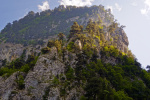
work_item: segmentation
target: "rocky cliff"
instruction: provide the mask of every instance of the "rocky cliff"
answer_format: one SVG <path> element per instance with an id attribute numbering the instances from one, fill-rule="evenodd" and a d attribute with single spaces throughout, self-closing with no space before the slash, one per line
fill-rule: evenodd
<path id="1" fill-rule="evenodd" d="M 70 27 L 75 21 L 79 23 L 79 25 L 83 25 L 85 29 L 87 24 L 90 19 L 94 22 L 102 22 L 101 24 L 103 25 L 105 33 L 105 40 L 113 42 L 114 40 L 118 49 L 126 53 L 127 53 L 129 42 L 128 44 L 128 39 L 125 32 L 124 32 L 122 28 L 118 27 L 119 26 L 116 27 L 113 36 L 111 32 L 108 32 L 109 26 L 111 26 L 114 20 L 114 18 L 110 10 L 106 10 L 105 11 L 104 6 L 100 5 L 101 6 L 83 7 L 76 7 L 68 6 L 66 9 L 64 6 L 60 6 L 51 11 L 52 10 L 45 11 L 40 13 L 29 12 L 29 14 L 23 18 L 17 21 L 14 21 L 12 25 L 9 24 L 1 31 L 0 36 L 1 41 L 0 48 L 0 65 L 2 65 L 2 62 L 6 59 L 8 63 L 15 59 L 20 57 L 24 50 L 26 50 L 26 59 L 28 58 L 27 57 L 35 52 L 38 54 L 41 49 L 47 42 L 47 40 L 51 38 L 51 36 L 54 36 L 60 32 L 64 32 L 62 33 L 67 34 L 69 33 Z M 65 17 L 64 14 L 68 14 Z M 55 17 L 57 16 L 58 18 Z M 43 25 L 45 26 L 40 26 Z"/>
<path id="2" fill-rule="evenodd" d="M 150 99 L 149 92 L 150 94 L 149 75 L 146 71 L 142 69 L 140 65 L 128 49 L 129 42 L 125 32 L 124 33 L 123 27 L 118 24 L 113 18 L 108 9 L 107 13 L 102 6 L 96 7 L 95 6 L 91 7 L 80 8 L 72 7 L 64 8 L 63 6 L 59 6 L 58 8 L 53 11 L 42 12 L 40 16 L 47 14 L 47 16 L 54 15 L 60 13 L 60 11 L 69 10 L 68 14 L 70 10 L 77 11 L 93 10 L 91 15 L 82 16 L 70 16 L 63 20 L 67 23 L 72 23 L 72 26 L 66 26 L 70 28 L 70 34 L 66 37 L 63 33 L 44 39 L 45 44 L 24 45 L 20 44 L 6 42 L 0 44 L 0 55 L 1 63 L 3 63 L 4 59 L 8 59 L 6 60 L 9 61 L 0 68 L 0 99 L 5 100 L 105 100 L 131 100 L 136 99 L 134 100 Z M 47 27 L 52 32 L 53 29 L 57 29 L 58 26 L 54 21 L 51 28 Z M 111 17 L 108 18 L 108 13 Z M 63 23 L 60 20 L 59 23 Z M 2 32 L 6 31 L 6 28 Z M 35 18 L 32 16 L 33 20 Z M 78 14 L 74 12 L 76 15 Z"/>
<path id="3" fill-rule="evenodd" d="M 103 25 L 96 24 L 95 22 L 88 22 L 87 26 L 86 31 L 83 31 L 81 27 L 75 22 L 72 26 L 70 32 L 71 32 L 68 40 L 63 40 L 65 36 L 61 33 L 56 37 L 52 39 L 48 42 L 47 47 L 43 48 L 41 54 L 38 58 L 34 66 L 33 67 L 32 61 L 28 64 L 29 61 L 27 57 L 23 59 L 28 63 L 21 66 L 24 66 L 19 69 L 14 69 L 17 62 L 12 63 L 14 72 L 9 76 L 8 72 L 3 69 L 7 67 L 11 69 L 11 65 L 7 65 L 1 68 L 2 71 L 0 73 L 4 73 L 0 77 L 1 82 L 0 83 L 0 96 L 2 100 L 41 100 L 71 100 L 73 99 L 78 100 L 82 98 L 87 92 L 85 88 L 88 80 L 82 80 L 82 75 L 80 76 L 82 70 L 88 66 L 86 65 L 91 63 L 90 62 L 99 60 L 101 59 L 105 64 L 109 64 L 116 65 L 119 61 L 118 56 L 123 54 L 121 52 L 128 53 L 123 51 L 128 47 L 128 41 L 127 37 L 124 37 L 125 33 L 122 28 L 116 27 L 112 33 L 108 31 L 105 34 L 104 29 L 97 28 Z M 24 48 L 22 45 L 15 45 L 11 48 L 12 44 L 5 44 L 1 52 L 4 54 L 8 52 L 12 52 L 16 55 L 21 56 Z M 40 45 L 38 48 L 34 47 L 29 47 L 29 45 L 25 55 L 32 53 L 32 55 L 37 56 L 35 52 L 40 53 Z M 6 56 L 11 62 L 12 58 L 10 60 L 11 53 Z M 27 65 L 30 67 L 27 72 L 24 68 Z M 93 28 L 89 29 L 88 26 L 93 27 L 97 27 L 95 31 Z M 13 52 L 13 50 L 17 50 L 17 53 Z M 117 35 L 118 39 L 114 40 Z M 94 31 L 96 33 L 89 33 Z M 35 48 L 32 51 L 31 48 Z M 5 55 L 2 56 L 5 57 Z"/>

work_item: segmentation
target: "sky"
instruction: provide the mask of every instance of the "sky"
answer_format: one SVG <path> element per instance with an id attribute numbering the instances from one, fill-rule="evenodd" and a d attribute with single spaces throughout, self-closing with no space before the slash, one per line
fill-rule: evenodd
<path id="1" fill-rule="evenodd" d="M 150 65 L 150 18 L 150 0 L 1 0 L 0 3 L 0 30 L 2 30 L 4 28 L 6 24 L 10 22 L 11 23 L 14 21 L 24 17 L 29 11 L 40 12 L 49 9 L 53 9 L 58 6 L 61 5 L 68 6 L 66 5 L 83 6 L 102 5 L 104 5 L 106 9 L 110 8 L 115 18 L 116 19 L 117 19 L 120 24 L 120 25 L 124 25 L 127 27 L 124 29 L 128 37 L 129 41 L 129 48 L 133 53 L 138 60 L 142 65 L 142 68 L 144 68 L 148 65 Z"/>

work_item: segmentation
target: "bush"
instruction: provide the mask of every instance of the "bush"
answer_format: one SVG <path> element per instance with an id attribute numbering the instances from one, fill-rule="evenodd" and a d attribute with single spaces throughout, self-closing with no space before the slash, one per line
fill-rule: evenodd
<path id="1" fill-rule="evenodd" d="M 54 77 L 53 82 L 52 80 L 53 85 L 57 86 L 59 84 L 59 80 L 56 78 L 58 77 Z"/>
<path id="2" fill-rule="evenodd" d="M 74 46 L 74 42 L 70 42 L 67 46 L 67 50 L 71 52 L 73 52 Z"/>
<path id="3" fill-rule="evenodd" d="M 29 65 L 27 63 L 26 65 L 22 66 L 20 70 L 22 72 L 26 72 L 27 73 L 30 69 Z"/>
<path id="4" fill-rule="evenodd" d="M 0 70 L 0 76 L 5 75 L 8 77 L 13 74 L 13 73 L 17 71 L 17 69 L 10 69 L 7 67 L 2 67 Z"/>
<path id="5" fill-rule="evenodd" d="M 86 100 L 88 99 L 84 96 L 82 96 L 81 95 L 80 100 Z"/>
<path id="6" fill-rule="evenodd" d="M 66 75 L 67 79 L 69 80 L 73 80 L 74 78 L 74 71 L 70 66 L 67 68 Z"/>
<path id="7" fill-rule="evenodd" d="M 61 42 L 57 40 L 56 39 L 54 46 L 58 49 L 56 50 L 61 51 Z"/>
<path id="8" fill-rule="evenodd" d="M 47 45 L 47 47 L 51 48 L 51 47 L 55 46 L 55 41 L 54 40 L 50 40 Z"/>
<path id="9" fill-rule="evenodd" d="M 45 54 L 49 52 L 50 50 L 50 48 L 48 47 L 43 48 L 41 50 L 42 54 Z"/>
<path id="10" fill-rule="evenodd" d="M 20 89 L 24 89 L 25 87 L 24 81 L 24 77 L 21 75 L 19 75 L 17 80 L 16 81 L 18 85 L 19 90 Z"/>

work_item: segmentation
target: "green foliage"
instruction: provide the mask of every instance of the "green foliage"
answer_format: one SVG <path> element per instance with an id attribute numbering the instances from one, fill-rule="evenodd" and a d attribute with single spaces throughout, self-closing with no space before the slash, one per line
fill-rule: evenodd
<path id="1" fill-rule="evenodd" d="M 30 67 L 27 63 L 26 65 L 23 65 L 20 70 L 22 72 L 28 73 L 29 69 L 30 71 Z"/>
<path id="2" fill-rule="evenodd" d="M 89 57 L 91 57 L 93 53 L 92 49 L 89 43 L 86 43 L 83 47 L 83 52 Z"/>
<path id="3" fill-rule="evenodd" d="M 132 98 L 127 96 L 124 92 L 125 91 L 118 91 L 114 93 L 114 100 L 134 100 Z"/>
<path id="4" fill-rule="evenodd" d="M 110 45 L 111 46 L 105 46 L 102 51 L 102 56 L 103 54 L 106 55 L 108 57 L 113 56 L 111 57 L 115 57 L 115 58 L 119 56 L 119 52 L 120 53 L 122 52 L 120 51 L 116 48 L 114 46 Z M 122 55 L 123 55 L 123 54 L 122 53 Z"/>
<path id="5" fill-rule="evenodd" d="M 87 26 L 86 25 L 86 30 L 87 30 L 90 35 L 91 33 L 92 38 L 94 34 L 98 34 L 99 36 L 99 27 L 97 23 L 93 23 L 91 19 L 90 19 Z"/>
<path id="6" fill-rule="evenodd" d="M 105 38 L 103 34 L 101 32 L 100 36 L 100 40 L 103 42 L 105 42 Z"/>
<path id="7" fill-rule="evenodd" d="M 129 51 L 124 53 L 116 48 L 118 45 L 114 45 L 119 38 L 119 36 L 111 37 L 110 41 L 106 41 L 105 34 L 104 30 L 107 30 L 107 26 L 101 25 L 101 18 L 97 23 L 90 20 L 87 26 L 85 31 L 83 31 L 84 26 L 80 26 L 77 21 L 72 25 L 71 21 L 66 22 L 66 20 L 75 16 L 84 17 L 83 13 L 87 16 L 98 13 L 94 9 L 98 8 L 93 6 L 92 8 L 86 7 L 82 8 L 82 9 L 74 7 L 59 8 L 55 8 L 54 11 L 48 10 L 50 11 L 41 12 L 41 15 L 31 12 L 23 19 L 18 22 L 13 22 L 13 25 L 9 24 L 4 28 L 0 34 L 0 40 L 4 35 L 5 39 L 12 37 L 9 33 L 11 33 L 14 38 L 6 40 L 9 42 L 32 44 L 36 44 L 35 40 L 40 37 L 42 41 L 42 39 L 59 31 L 64 32 L 69 31 L 71 25 L 70 35 L 67 46 L 63 43 L 64 35 L 63 33 L 58 34 L 58 40 L 50 40 L 47 45 L 48 46 L 40 51 L 44 54 L 48 53 L 52 47 L 56 47 L 66 65 L 64 77 L 56 77 L 52 80 L 52 84 L 45 90 L 45 94 L 43 95 L 43 99 L 47 100 L 48 98 L 51 86 L 58 86 L 60 90 L 60 96 L 63 96 L 65 100 L 65 95 L 72 89 L 77 87 L 81 88 L 85 91 L 80 98 L 80 100 L 150 100 L 150 74 L 146 70 L 142 69 L 140 63 L 137 62 L 133 55 L 131 51 L 126 50 L 124 51 Z M 3 64 L 4 67 L 0 68 L 0 76 L 9 76 L 17 71 L 28 73 L 28 71 L 33 69 L 37 61 L 38 57 L 31 55 L 28 57 L 27 61 L 24 61 L 25 55 L 25 50 L 21 57 L 15 60 L 8 64 L 4 59 Z M 72 59 L 72 53 L 75 53 L 77 57 L 73 67 L 68 64 L 71 64 L 67 62 L 65 57 L 67 50 L 70 51 L 68 55 L 68 60 Z M 105 11 L 103 7 L 98 7 L 105 15 L 104 22 L 110 22 L 114 19 L 107 17 L 111 15 L 109 10 Z M 19 75 L 16 80 L 19 89 L 24 89 L 24 77 L 21 75 Z M 109 33 L 111 34 L 115 33 L 116 28 L 118 28 L 118 23 L 114 22 L 108 28 Z M 77 49 L 75 47 L 74 43 L 77 39 L 81 41 L 82 47 L 81 52 L 76 53 Z M 58 22 L 61 26 L 54 27 Z M 56 61 L 56 55 L 51 59 Z M 62 22 L 57 21 L 61 18 Z M 28 40 L 27 36 L 30 36 Z M 80 11 L 80 14 L 77 13 Z M 15 28 L 18 27 L 18 29 Z"/>
<path id="8" fill-rule="evenodd" d="M 65 96 L 66 92 L 65 88 L 60 88 L 60 96 Z"/>
<path id="9" fill-rule="evenodd" d="M 78 26 L 80 25 L 76 22 L 73 22 L 75 23 L 71 26 L 70 35 L 69 33 L 69 38 L 73 37 L 73 36 L 82 32 L 83 30 L 83 26 Z"/>
<path id="10" fill-rule="evenodd" d="M 48 47 L 43 48 L 41 50 L 42 54 L 46 54 L 46 53 L 50 52 L 51 49 Z"/>
<path id="11" fill-rule="evenodd" d="M 59 40 L 62 40 L 63 41 L 65 35 L 62 33 L 60 33 L 58 34 Z"/>
<path id="12" fill-rule="evenodd" d="M 50 86 L 48 86 L 45 91 L 45 94 L 43 96 L 43 100 L 48 100 L 48 98 L 50 90 Z"/>
<path id="13" fill-rule="evenodd" d="M 28 71 L 34 67 L 37 61 L 38 57 L 39 56 L 36 57 L 32 55 L 30 55 L 27 60 L 26 63 L 22 58 L 22 56 L 19 58 L 13 61 L 5 66 L 1 68 L 0 69 L 0 76 L 2 76 L 6 75 L 8 77 L 14 73 L 15 72 L 19 71 L 23 72 L 28 73 Z"/>
<path id="14" fill-rule="evenodd" d="M 132 70 L 130 74 L 132 73 L 132 76 L 127 74 L 125 74 L 129 72 L 128 71 L 124 69 L 126 65 L 119 65 L 115 66 L 108 64 L 103 64 L 101 60 L 98 60 L 97 63 L 93 62 L 87 65 L 86 71 L 83 72 L 84 69 L 80 69 L 80 70 L 82 73 L 83 76 L 84 74 L 87 80 L 87 83 L 85 88 L 86 94 L 85 96 L 89 99 L 94 99 L 102 100 L 106 99 L 117 100 L 132 100 L 132 98 L 139 100 L 140 100 L 143 98 L 149 98 L 147 93 L 146 92 L 147 90 L 142 80 L 138 80 L 134 77 L 133 76 L 138 75 L 135 73 L 139 73 L 138 70 Z M 133 63 L 128 63 L 127 62 L 128 66 L 133 66 Z M 113 87 L 117 90 L 115 90 L 111 87 Z M 130 78 L 135 78 L 131 80 Z M 133 68 L 136 66 L 132 67 Z"/>
<path id="15" fill-rule="evenodd" d="M 51 47 L 55 46 L 55 41 L 54 40 L 50 40 L 47 45 L 47 47 L 51 48 Z"/>
<path id="16" fill-rule="evenodd" d="M 73 22 L 75 23 L 71 26 L 70 34 L 73 34 L 81 32 L 81 29 L 78 23 L 77 22 Z"/>
<path id="17" fill-rule="evenodd" d="M 60 52 L 62 47 L 61 42 L 61 41 L 56 40 L 55 43 L 55 47 L 56 47 L 58 52 Z"/>
<path id="18" fill-rule="evenodd" d="M 44 51 L 47 53 L 46 51 L 50 51 L 50 48 L 54 46 L 57 48 L 58 52 L 60 52 L 62 47 L 62 40 L 50 40 L 48 43 L 46 48 L 42 48 L 46 50 Z"/>
<path id="19" fill-rule="evenodd" d="M 7 67 L 3 67 L 1 68 L 0 69 L 0 76 L 6 75 L 8 77 L 13 74 L 13 73 L 17 71 L 17 69 L 10 69 Z"/>
<path id="20" fill-rule="evenodd" d="M 21 75 L 19 75 L 17 80 L 16 81 L 18 85 L 19 90 L 20 89 L 24 89 L 25 87 L 24 81 L 24 77 Z"/>
<path id="21" fill-rule="evenodd" d="M 97 9 L 101 10 L 101 14 L 103 14 L 107 16 L 103 18 L 105 22 L 108 18 L 109 19 L 113 20 L 113 17 L 110 17 L 111 14 L 108 15 L 107 13 L 102 6 L 84 7 L 77 7 L 69 6 L 65 8 L 66 7 L 61 7 L 59 6 L 53 10 L 49 10 L 45 11 L 39 13 L 39 12 L 36 13 L 30 12 L 23 18 L 19 20 L 13 22 L 13 24 L 9 23 L 5 26 L 5 28 L 1 31 L 0 35 L 0 39 L 5 38 L 6 42 L 16 43 L 20 43 L 26 45 L 31 45 L 29 44 L 35 45 L 36 42 L 34 42 L 39 40 L 37 39 L 44 39 L 48 37 L 54 35 L 59 33 L 57 32 L 62 32 L 66 34 L 64 35 L 68 35 L 69 33 L 70 27 L 73 23 L 72 21 L 68 20 L 74 17 L 79 16 L 79 18 L 88 17 L 85 15 L 91 15 L 94 13 L 97 17 L 97 14 L 100 15 L 97 11 Z M 77 28 L 71 28 L 74 30 L 78 32 L 81 31 L 82 33 L 84 27 L 80 26 Z M 76 18 L 77 23 L 81 23 L 81 20 L 77 19 Z M 109 22 L 108 20 L 107 22 Z M 61 20 L 58 20 L 59 19 Z"/>
<path id="22" fill-rule="evenodd" d="M 68 65 L 66 72 L 66 78 L 69 80 L 73 80 L 74 78 L 74 70 L 69 66 Z"/>
<path id="23" fill-rule="evenodd" d="M 18 92 L 16 91 L 11 91 L 11 94 L 18 94 Z"/>
<path id="24" fill-rule="evenodd" d="M 80 100 L 86 100 L 88 99 L 84 96 L 82 96 L 81 95 Z"/>
<path id="25" fill-rule="evenodd" d="M 67 46 L 67 50 L 71 52 L 73 52 L 74 48 L 74 42 L 70 42 Z"/>
<path id="26" fill-rule="evenodd" d="M 105 52 L 109 51 L 108 47 L 106 46 L 105 45 L 104 50 Z"/>
<path id="27" fill-rule="evenodd" d="M 135 60 L 131 57 L 125 56 L 127 55 L 122 55 L 122 54 L 118 49 L 113 46 L 106 46 L 102 48 L 101 54 L 102 60 L 91 60 L 89 63 L 85 61 L 87 60 L 87 59 L 84 52 L 82 54 L 78 54 L 77 56 L 78 58 L 75 70 L 76 79 L 79 83 L 77 84 L 83 85 L 82 81 L 83 82 L 86 82 L 86 85 L 84 89 L 86 92 L 83 99 L 94 100 L 108 100 L 106 99 L 115 100 L 134 100 L 132 99 L 138 100 L 149 99 L 150 97 L 149 92 L 150 94 L 150 88 L 149 90 L 150 84 L 150 74 L 149 74 L 144 70 L 141 69 L 141 65 Z M 108 53 L 109 55 L 109 57 L 114 57 L 117 61 L 118 63 L 115 65 L 110 64 L 106 64 L 102 61 L 105 60 L 102 58 L 107 56 Z M 85 47 L 84 46 L 83 50 L 86 50 L 86 44 Z M 92 51 L 94 51 L 94 49 L 90 49 Z M 93 58 L 97 58 L 96 56 Z"/>
<path id="28" fill-rule="evenodd" d="M 53 81 L 52 82 L 53 85 L 55 86 L 59 85 L 59 79 L 58 81 L 57 77 L 54 77 Z"/>
<path id="29" fill-rule="evenodd" d="M 3 59 L 5 60 L 2 60 L 2 66 L 5 66 L 7 62 L 7 59 Z"/>

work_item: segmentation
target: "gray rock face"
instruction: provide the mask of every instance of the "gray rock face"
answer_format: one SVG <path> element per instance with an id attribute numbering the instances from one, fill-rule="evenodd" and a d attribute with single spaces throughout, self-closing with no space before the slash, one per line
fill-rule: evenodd
<path id="1" fill-rule="evenodd" d="M 8 59 L 7 60 L 7 61 L 11 61 L 19 57 L 20 57 L 23 52 L 24 47 L 22 45 L 18 44 L 13 44 L 4 43 L 0 44 L 0 60 Z"/>
<path id="2" fill-rule="evenodd" d="M 51 50 L 52 51 L 48 54 L 42 55 L 38 58 L 38 60 L 33 70 L 30 70 L 28 74 L 26 76 L 24 80 L 25 82 L 25 89 L 21 90 L 20 90 L 17 88 L 18 86 L 16 82 L 17 76 L 21 73 L 17 72 L 15 73 L 6 79 L 2 77 L 0 77 L 0 96 L 2 100 L 42 100 L 46 90 L 49 89 L 48 97 L 47 95 L 48 100 L 64 100 L 64 97 L 61 97 L 60 94 L 60 87 L 58 86 L 56 87 L 52 86 L 53 84 L 54 77 L 61 76 L 59 75 L 64 75 L 65 70 L 65 66 L 64 62 L 60 59 L 59 58 L 56 47 L 52 47 Z M 66 92 L 69 94 L 65 96 L 66 100 L 70 100 L 73 98 L 77 98 L 74 100 L 78 100 L 79 99 L 77 95 L 77 89 L 70 89 L 72 90 Z M 80 90 L 82 90 L 81 88 Z"/>
<path id="3" fill-rule="evenodd" d="M 126 34 L 122 28 L 120 28 L 117 30 L 119 33 L 119 38 L 117 44 L 118 46 L 117 47 L 123 52 L 127 53 L 129 43 L 128 38 L 126 35 Z"/>
<path id="4" fill-rule="evenodd" d="M 113 43 L 114 42 L 115 43 L 117 48 L 121 51 L 125 53 L 127 53 L 128 49 L 129 41 L 128 40 L 128 36 L 127 38 L 126 34 L 122 28 L 117 28 L 114 33 L 111 33 L 111 34 L 107 32 L 105 35 L 105 39 L 108 41 L 110 41 L 111 38 Z"/>
<path id="5" fill-rule="evenodd" d="M 78 62 L 75 59 L 77 58 L 75 53 L 72 53 L 68 51 L 66 51 L 64 56 L 65 60 L 65 63 L 59 55 L 57 51 L 56 47 L 52 47 L 50 53 L 48 54 L 44 54 L 40 56 L 39 57 L 36 64 L 33 69 L 29 71 L 24 80 L 25 82 L 25 87 L 23 90 L 19 90 L 18 87 L 16 80 L 17 80 L 17 77 L 20 73 L 18 72 L 15 73 L 6 79 L 7 78 L 1 77 L 0 78 L 0 99 L 5 100 L 42 100 L 44 95 L 46 95 L 48 100 L 79 100 L 79 98 L 84 92 L 83 88 L 77 87 L 70 89 L 66 90 L 67 95 L 63 96 L 61 96 L 60 88 L 66 88 L 60 85 L 56 86 L 53 86 L 53 81 L 56 76 L 60 82 L 61 78 L 58 76 L 64 76 L 64 80 L 65 78 L 66 80 L 65 71 L 66 64 L 70 65 L 71 69 L 77 67 L 74 65 Z M 26 49 L 26 60 L 29 54 L 30 55 L 36 52 L 37 54 L 40 53 L 42 46 L 38 45 L 36 47 L 30 46 L 24 47 L 23 45 L 19 44 L 2 43 L 1 45 L 0 43 L 0 67 L 2 63 L 2 60 L 7 59 L 9 62 L 18 58 L 22 55 L 24 49 L 25 51 Z M 114 33 L 114 34 L 110 35 L 110 33 L 106 32 L 105 37 L 105 38 L 108 42 L 113 37 L 112 41 L 115 41 L 116 44 L 118 49 L 126 53 L 129 45 L 128 39 L 125 33 L 122 28 L 117 28 Z M 82 18 L 78 16 L 66 20 L 66 23 L 69 23 L 71 21 L 79 21 L 81 25 L 86 25 L 90 18 L 94 21 L 98 21 L 100 16 L 92 15 L 91 16 L 83 17 Z M 95 37 L 93 40 L 94 40 L 94 44 L 98 48 L 96 48 L 98 55 L 98 59 L 102 58 L 101 57 L 100 52 L 100 39 Z M 106 21 L 105 18 L 106 14 L 102 13 L 100 8 L 98 11 L 102 19 L 103 23 L 103 25 L 105 25 L 108 27 L 111 23 Z M 109 63 L 114 65 L 117 63 L 116 59 L 112 57 L 107 57 L 109 58 L 103 58 L 105 62 L 105 63 Z M 80 40 L 77 40 L 74 42 L 76 46 L 78 46 L 81 52 L 83 48 Z M 57 25 L 53 24 L 51 28 L 57 28 Z M 71 86 L 75 86 L 76 82 L 72 82 L 74 83 L 71 83 Z M 117 36 L 117 40 L 113 39 Z M 111 17 L 112 19 L 109 20 L 113 20 L 113 15 Z M 44 41 L 48 41 L 50 39 L 48 39 Z M 107 27 L 106 30 L 107 32 Z"/>
<path id="6" fill-rule="evenodd" d="M 2 60 L 5 60 L 6 58 L 7 62 L 10 62 L 18 58 L 22 55 L 24 50 L 25 50 L 25 60 L 27 60 L 29 54 L 30 55 L 36 53 L 36 55 L 41 52 L 41 48 L 44 46 L 38 45 L 36 47 L 30 46 L 24 46 L 20 44 L 15 44 L 7 43 L 3 43 L 1 44 L 0 45 L 0 67 L 2 64 Z"/>
<path id="7" fill-rule="evenodd" d="M 1 43 L 0 46 L 0 67 L 2 64 L 2 60 L 5 60 L 6 58 L 7 62 L 10 62 L 16 59 L 17 58 L 19 58 L 22 54 L 24 50 L 26 51 L 25 54 L 25 60 L 27 60 L 29 54 L 30 55 L 35 54 L 35 52 L 37 56 L 41 51 L 42 48 L 45 47 L 46 47 L 47 43 L 50 39 L 56 38 L 56 36 L 51 36 L 47 37 L 47 39 L 42 40 L 46 43 L 43 45 L 38 45 L 34 46 L 30 45 L 28 46 L 24 46 L 20 44 L 6 43 Z"/>
<path id="8" fill-rule="evenodd" d="M 44 93 L 45 89 L 49 86 L 53 79 L 53 77 L 64 73 L 64 64 L 62 63 L 58 60 L 53 60 L 54 57 L 57 56 L 57 50 L 56 48 L 52 48 L 52 53 L 51 53 L 48 55 L 46 55 L 40 56 L 36 65 L 33 70 L 34 71 L 29 72 L 27 76 L 26 75 L 25 84 L 25 90 L 27 90 L 31 88 L 31 87 L 34 89 L 31 89 L 31 94 L 36 97 L 36 100 L 41 100 L 43 95 L 44 95 Z"/>
<path id="9" fill-rule="evenodd" d="M 18 86 L 16 82 L 17 76 L 21 73 L 17 72 L 15 73 L 8 78 L 7 79 L 3 77 L 0 77 L 0 99 L 3 100 L 9 100 L 9 96 L 16 90 L 17 90 L 17 86 Z"/>
<path id="10" fill-rule="evenodd" d="M 77 46 L 81 51 L 82 49 L 82 45 L 80 40 L 76 40 L 75 42 L 75 46 Z"/>

